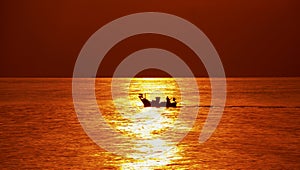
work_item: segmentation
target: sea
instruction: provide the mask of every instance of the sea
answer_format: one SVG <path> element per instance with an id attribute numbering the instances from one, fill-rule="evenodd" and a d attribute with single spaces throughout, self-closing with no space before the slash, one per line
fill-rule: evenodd
<path id="1" fill-rule="evenodd" d="M 226 101 L 225 106 L 212 106 L 211 83 L 209 78 L 120 78 L 97 78 L 94 83 L 94 89 L 79 89 L 80 97 L 76 96 L 72 90 L 72 78 L 0 78 L 0 169 L 149 169 L 300 169 L 300 77 L 268 77 L 264 78 L 226 78 Z M 207 120 L 210 109 L 220 107 L 224 109 L 220 115 L 220 120 L 208 139 L 203 142 L 199 142 L 199 137 Z M 138 97 L 141 93 L 148 100 L 159 100 L 163 103 L 167 96 L 177 102 L 177 108 L 155 107 L 149 107 L 145 108 Z M 180 115 L 195 115 L 192 122 L 187 123 L 180 119 Z M 85 96 L 87 90 L 91 90 L 94 97 L 90 98 Z M 197 83 L 198 91 L 190 87 L 193 81 Z M 77 101 L 83 101 L 80 107 L 76 106 Z M 80 81 L 83 85 L 87 79 L 82 78 Z M 115 134 L 115 138 L 110 137 L 111 133 Z"/>

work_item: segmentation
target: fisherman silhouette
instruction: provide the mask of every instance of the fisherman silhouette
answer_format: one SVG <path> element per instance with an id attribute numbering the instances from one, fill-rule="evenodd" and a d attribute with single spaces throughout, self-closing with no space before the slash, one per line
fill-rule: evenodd
<path id="1" fill-rule="evenodd" d="M 169 107 L 171 103 L 170 100 L 170 99 L 167 95 L 166 100 L 166 107 Z"/>
<path id="2" fill-rule="evenodd" d="M 150 101 L 146 99 L 146 95 L 144 99 L 143 94 L 139 94 L 139 97 L 142 102 L 143 102 L 145 108 L 146 107 L 151 107 L 151 105 Z"/>

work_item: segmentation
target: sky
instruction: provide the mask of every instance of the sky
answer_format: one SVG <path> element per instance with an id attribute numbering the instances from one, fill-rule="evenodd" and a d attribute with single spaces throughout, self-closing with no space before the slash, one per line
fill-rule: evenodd
<path id="1" fill-rule="evenodd" d="M 300 19 L 300 6 L 298 0 L 259 0 L 247 1 L 235 0 L 225 1 L 221 0 L 209 1 L 192 0 L 188 1 L 170 0 L 160 1 L 156 0 L 150 1 L 96 1 L 46 0 L 42 1 L 36 0 L 29 0 L 25 1 L 0 1 L 0 8 L 1 35 L 0 44 L 0 77 L 72 77 L 74 66 L 79 53 L 84 44 L 91 35 L 100 28 L 111 21 L 129 14 L 141 12 L 161 12 L 173 14 L 190 21 L 203 31 L 213 44 L 217 51 L 222 61 L 226 76 L 230 77 L 281 76 L 300 76 L 299 64 L 300 60 Z M 131 37 L 124 40 L 115 45 L 106 55 L 98 70 L 98 76 L 111 76 L 119 63 L 131 53 L 144 48 L 162 48 L 170 51 L 181 57 L 192 70 L 195 76 L 207 76 L 206 70 L 201 62 L 187 46 L 179 41 L 165 36 L 146 34 Z M 138 75 L 145 76 L 165 76 L 166 73 L 155 70 L 148 70 Z"/>

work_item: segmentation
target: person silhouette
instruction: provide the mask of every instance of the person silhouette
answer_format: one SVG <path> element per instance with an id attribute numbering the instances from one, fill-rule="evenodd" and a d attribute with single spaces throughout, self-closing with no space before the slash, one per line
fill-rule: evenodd
<path id="1" fill-rule="evenodd" d="M 144 99 L 143 94 L 139 94 L 139 97 L 142 102 L 143 102 L 145 108 L 146 107 L 151 107 L 151 104 L 149 100 L 147 98 L 146 100 L 146 95 Z"/>
<path id="2" fill-rule="evenodd" d="M 173 97 L 173 101 L 170 105 L 173 107 L 176 107 L 177 103 L 176 100 L 177 99 Z"/>
<path id="3" fill-rule="evenodd" d="M 170 100 L 170 99 L 167 95 L 166 100 L 166 107 L 169 107 L 171 103 Z"/>

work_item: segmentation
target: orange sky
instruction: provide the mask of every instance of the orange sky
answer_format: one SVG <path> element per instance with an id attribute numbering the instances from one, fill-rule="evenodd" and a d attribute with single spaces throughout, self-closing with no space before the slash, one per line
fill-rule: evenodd
<path id="1" fill-rule="evenodd" d="M 220 55 L 227 76 L 300 76 L 299 65 L 300 61 L 299 22 L 299 4 L 297 0 L 265 0 L 243 1 L 239 0 L 223 1 L 219 0 L 215 1 L 180 1 L 176 0 L 156 1 L 109 1 L 105 2 L 97 1 L 50 1 L 29 0 L 16 2 L 10 1 L 0 1 L 1 41 L 0 51 L 1 55 L 0 64 L 0 76 L 27 76 L 68 77 L 72 76 L 73 69 L 77 56 L 86 40 L 97 30 L 102 26 L 111 21 L 122 16 L 138 12 L 153 11 L 164 12 L 176 15 L 188 20 L 200 28 L 210 39 Z M 134 51 L 144 48 L 155 47 L 167 49 L 182 57 L 189 65 L 197 76 L 206 76 L 205 70 L 200 62 L 189 49 L 179 42 L 173 39 L 156 35 L 143 35 L 129 38 L 116 45 L 106 56 L 99 71 L 99 75 L 110 76 L 115 68 L 121 60 Z"/>

